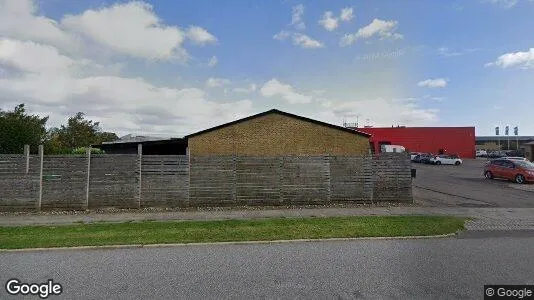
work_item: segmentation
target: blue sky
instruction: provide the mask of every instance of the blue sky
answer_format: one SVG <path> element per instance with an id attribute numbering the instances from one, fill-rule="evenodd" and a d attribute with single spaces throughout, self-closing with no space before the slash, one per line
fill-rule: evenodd
<path id="1" fill-rule="evenodd" d="M 50 125 L 58 125 L 75 112 L 84 111 L 91 118 L 101 122 L 103 128 L 123 134 L 146 134 L 168 136 L 179 136 L 273 108 L 341 125 L 342 120 L 376 126 L 476 126 L 477 135 L 492 135 L 496 126 L 519 126 L 521 135 L 534 135 L 532 112 L 534 105 L 534 0 L 427 1 L 423 0 L 339 1 L 255 1 L 237 0 L 216 2 L 211 0 L 145 1 L 0 0 L 0 108 L 9 109 L 24 101 L 32 112 L 51 116 Z"/>

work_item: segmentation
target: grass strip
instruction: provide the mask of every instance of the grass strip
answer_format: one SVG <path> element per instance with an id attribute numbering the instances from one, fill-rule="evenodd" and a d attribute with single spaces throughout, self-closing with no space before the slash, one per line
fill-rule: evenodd
<path id="1" fill-rule="evenodd" d="M 447 234 L 456 232 L 464 228 L 465 218 L 442 216 L 357 216 L 351 217 L 277 218 L 245 220 L 197 221 L 151 221 L 116 223 L 99 223 L 51 226 L 36 226 L 0 227 L 0 249 L 42 248 L 87 246 L 143 244 L 192 243 L 242 241 L 258 241 L 331 238 L 379 237 L 425 236 Z"/>

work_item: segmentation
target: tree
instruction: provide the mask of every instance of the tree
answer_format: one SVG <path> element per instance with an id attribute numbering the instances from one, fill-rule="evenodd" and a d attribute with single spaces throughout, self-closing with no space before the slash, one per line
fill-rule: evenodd
<path id="1" fill-rule="evenodd" d="M 99 144 L 106 142 L 117 140 L 118 136 L 114 133 L 108 132 L 102 132 L 99 126 L 99 122 L 95 122 L 91 120 L 85 120 L 85 113 L 79 112 L 77 114 L 69 118 L 66 125 L 62 125 L 60 128 L 53 128 L 49 130 L 47 139 L 48 141 L 47 150 L 51 153 L 61 154 L 72 153 L 74 149 L 82 147 L 88 147 L 92 145 Z"/>
<path id="2" fill-rule="evenodd" d="M 24 104 L 20 104 L 15 107 L 13 111 L 4 111 L 0 110 L 0 153 L 7 154 L 19 154 L 23 153 L 24 145 L 29 144 L 31 153 L 36 153 L 39 144 L 43 143 L 46 137 L 46 123 L 50 117 L 41 117 L 37 115 L 30 115 L 26 113 Z"/>

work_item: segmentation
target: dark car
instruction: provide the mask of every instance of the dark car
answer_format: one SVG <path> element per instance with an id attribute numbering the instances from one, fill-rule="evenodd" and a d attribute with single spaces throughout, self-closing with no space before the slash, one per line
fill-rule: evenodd
<path id="1" fill-rule="evenodd" d="M 431 163 L 431 158 L 434 156 L 430 154 L 421 154 L 419 158 L 419 161 L 420 163 L 429 164 Z"/>

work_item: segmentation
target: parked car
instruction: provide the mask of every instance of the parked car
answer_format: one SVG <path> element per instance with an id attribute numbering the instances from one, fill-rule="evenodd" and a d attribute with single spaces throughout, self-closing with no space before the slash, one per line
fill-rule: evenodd
<path id="1" fill-rule="evenodd" d="M 486 150 L 476 150 L 476 157 L 487 157 L 488 154 Z"/>
<path id="2" fill-rule="evenodd" d="M 522 150 L 508 150 L 510 151 L 505 151 L 505 156 L 510 157 L 523 157 L 525 156 L 525 152 Z"/>
<path id="3" fill-rule="evenodd" d="M 456 155 L 437 155 L 439 156 L 432 157 L 430 160 L 431 163 L 437 165 L 460 165 L 464 162 Z"/>
<path id="4" fill-rule="evenodd" d="M 499 159 L 494 159 L 484 166 L 484 178 L 489 179 L 498 178 L 511 180 L 516 182 L 520 184 L 528 182 L 534 182 L 534 163 L 527 161 L 521 160 Z"/>
<path id="5" fill-rule="evenodd" d="M 411 162 L 412 160 L 413 162 L 416 158 L 417 157 L 421 155 L 423 153 L 414 152 L 412 153 L 410 153 Z"/>
<path id="6" fill-rule="evenodd" d="M 430 164 L 432 162 L 430 161 L 433 156 L 432 154 L 421 154 L 418 159 L 420 163 L 426 164 Z"/>
<path id="7" fill-rule="evenodd" d="M 522 157 L 507 156 L 503 157 L 502 158 L 502 159 L 517 160 L 528 161 L 527 158 L 523 157 Z"/>
<path id="8" fill-rule="evenodd" d="M 493 151 L 489 153 L 488 154 L 487 158 L 501 158 L 507 156 L 507 154 L 503 151 Z"/>

